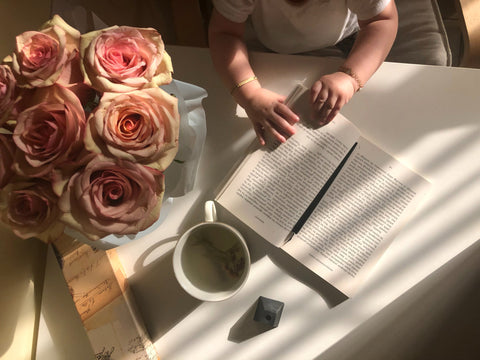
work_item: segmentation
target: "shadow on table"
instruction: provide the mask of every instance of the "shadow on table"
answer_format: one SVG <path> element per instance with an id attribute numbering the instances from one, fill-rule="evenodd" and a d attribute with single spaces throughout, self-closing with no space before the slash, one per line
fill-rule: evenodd
<path id="1" fill-rule="evenodd" d="M 134 274 L 130 276 L 128 280 L 148 332 L 152 341 L 156 341 L 196 309 L 203 302 L 187 294 L 179 284 L 174 274 L 172 263 L 174 244 L 178 239 L 178 235 L 155 243 L 140 256 L 134 266 Z M 314 290 L 322 297 L 329 307 L 334 307 L 348 298 L 280 249 L 272 245 L 261 238 L 250 229 L 226 214 L 220 208 L 221 220 L 237 228 L 245 237 L 251 254 L 252 262 L 255 262 L 267 255 L 273 263 L 292 277 Z M 255 309 L 255 302 L 231 329 L 229 340 L 236 342 L 241 342 L 268 330 L 268 328 L 254 321 L 253 316 Z M 149 257 L 156 260 L 148 262 Z M 186 228 L 192 224 L 185 224 Z M 165 251 L 165 246 L 170 250 Z"/>
<path id="2" fill-rule="evenodd" d="M 329 308 L 333 308 L 348 299 L 348 297 L 322 278 L 314 273 L 305 266 L 300 263 L 280 248 L 272 246 L 268 251 L 268 255 L 271 261 L 281 269 L 297 280 L 316 291 L 324 300 Z"/>
<path id="3" fill-rule="evenodd" d="M 260 322 L 254 320 L 254 318 L 257 306 L 257 300 L 251 306 L 242 316 L 231 328 L 228 336 L 228 340 L 236 343 L 240 343 L 246 340 L 250 339 L 273 328 L 270 325 Z"/>
<path id="4" fill-rule="evenodd" d="M 197 308 L 202 302 L 192 297 L 182 289 L 175 277 L 172 266 L 173 248 L 163 254 L 147 265 L 144 265 L 150 255 L 162 246 L 167 246 L 172 242 L 176 242 L 179 238 L 172 237 L 159 242 L 147 249 L 137 261 L 135 265 L 135 273 L 128 279 L 137 304 L 143 318 L 151 339 L 154 341 L 166 333 L 189 314 Z M 146 313 L 147 309 L 155 309 L 155 311 L 150 310 Z"/>
<path id="5" fill-rule="evenodd" d="M 263 247 L 264 252 L 277 267 L 293 278 L 314 290 L 326 303 L 329 308 L 333 308 L 349 298 L 327 282 L 298 262 L 284 251 L 260 239 L 261 245 L 256 244 L 258 254 L 258 247 Z M 236 343 L 241 343 L 265 332 L 273 329 L 272 325 L 254 320 L 257 309 L 258 299 L 248 309 L 236 322 L 231 328 L 228 336 L 228 340 Z"/>
<path id="6" fill-rule="evenodd" d="M 285 251 L 271 244 L 263 239 L 247 226 L 242 223 L 217 203 L 217 211 L 221 220 L 237 228 L 244 236 L 247 242 L 250 252 L 252 263 L 257 261 L 264 256 L 268 256 L 273 263 L 279 268 L 295 279 L 309 287 L 318 293 L 324 300 L 329 308 L 335 307 L 344 301 L 348 299 L 348 297 L 286 253 Z"/>

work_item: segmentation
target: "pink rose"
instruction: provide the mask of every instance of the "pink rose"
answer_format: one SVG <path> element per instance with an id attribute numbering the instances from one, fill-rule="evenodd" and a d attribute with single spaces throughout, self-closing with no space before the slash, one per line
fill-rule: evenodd
<path id="1" fill-rule="evenodd" d="M 14 140 L 18 148 L 16 155 L 16 169 L 20 174 L 32 177 L 45 177 L 57 167 L 67 166 L 72 163 L 83 149 L 83 141 L 86 119 L 80 102 L 73 92 L 58 85 L 50 87 L 38 89 L 34 96 L 34 101 L 37 105 L 31 106 L 18 115 L 17 122 L 13 135 Z"/>
<path id="2" fill-rule="evenodd" d="M 141 163 L 161 171 L 165 170 L 175 157 L 178 147 L 179 123 L 179 116 L 177 104 L 177 99 L 159 88 L 150 88 L 123 94 L 105 93 L 102 98 L 97 108 L 88 119 L 85 140 L 87 150 L 97 153 L 102 153 L 107 156 L 125 159 Z"/>
<path id="3" fill-rule="evenodd" d="M 51 186 L 48 182 L 38 179 L 32 182 L 26 183 L 17 183 L 8 185 L 2 192 L 0 200 L 0 219 L 19 237 L 25 239 L 35 237 L 47 242 L 54 240 L 63 232 L 64 226 L 59 220 L 60 213 L 57 204 L 58 198 L 53 192 Z"/>
<path id="4" fill-rule="evenodd" d="M 97 240 L 109 234 L 117 234 L 121 235 L 134 234 L 149 227 L 158 219 L 160 211 L 164 189 L 164 180 L 163 173 L 145 166 L 128 161 L 116 159 L 115 160 L 99 155 L 92 160 L 82 171 L 76 173 L 71 177 L 59 202 L 60 209 L 63 211 L 62 220 L 66 224 L 76 230 L 81 232 L 91 240 Z"/>
<path id="5" fill-rule="evenodd" d="M 171 74 L 173 70 L 171 60 L 164 48 L 164 44 L 160 34 L 153 28 L 136 28 L 125 26 L 114 26 L 109 28 L 84 34 L 81 38 L 80 47 L 82 59 L 82 69 L 85 83 L 102 92 L 126 92 L 138 89 L 147 88 L 170 83 L 172 79 Z"/>
<path id="6" fill-rule="evenodd" d="M 15 99 L 16 80 L 9 66 L 4 65 L 0 65 L 0 126 L 4 126 L 3 125 L 7 119 L 8 121 L 8 116 L 14 105 Z"/>
<path id="7" fill-rule="evenodd" d="M 10 180 L 14 176 L 13 166 L 12 168 L 14 158 L 15 146 L 11 136 L 4 134 L 0 134 L 0 188 L 3 188 Z"/>
<path id="8" fill-rule="evenodd" d="M 81 75 L 78 69 L 79 65 L 79 47 L 80 32 L 67 24 L 60 16 L 56 15 L 52 19 L 43 25 L 41 31 L 28 31 L 21 34 L 16 38 L 16 50 L 12 56 L 12 67 L 16 75 L 20 86 L 31 88 L 34 87 L 43 87 L 52 85 L 57 82 L 63 85 L 69 84 L 73 82 L 78 82 Z"/>

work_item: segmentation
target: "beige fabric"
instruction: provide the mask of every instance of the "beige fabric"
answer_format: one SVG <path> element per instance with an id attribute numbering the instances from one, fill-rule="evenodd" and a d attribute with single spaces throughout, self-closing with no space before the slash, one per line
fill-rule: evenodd
<path id="1" fill-rule="evenodd" d="M 434 0 L 396 0 L 399 18 L 399 27 L 396 40 L 386 61 L 423 64 L 451 66 L 452 62 L 452 57 L 447 35 L 441 17 L 437 2 Z"/>

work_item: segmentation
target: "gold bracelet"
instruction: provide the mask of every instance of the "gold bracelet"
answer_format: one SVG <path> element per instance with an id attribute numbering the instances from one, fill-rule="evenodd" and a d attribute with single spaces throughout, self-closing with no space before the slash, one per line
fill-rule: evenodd
<path id="1" fill-rule="evenodd" d="M 248 83 L 259 79 L 255 76 L 253 76 L 251 77 L 241 81 L 235 85 L 232 89 L 230 93 L 233 94 L 234 91 L 239 88 Z"/>
<path id="2" fill-rule="evenodd" d="M 351 68 L 343 66 L 340 66 L 338 69 L 339 72 L 342 72 L 350 76 L 354 79 L 358 86 L 357 92 L 358 90 L 359 92 L 361 88 L 362 89 L 364 85 L 361 82 L 358 76 Z"/>

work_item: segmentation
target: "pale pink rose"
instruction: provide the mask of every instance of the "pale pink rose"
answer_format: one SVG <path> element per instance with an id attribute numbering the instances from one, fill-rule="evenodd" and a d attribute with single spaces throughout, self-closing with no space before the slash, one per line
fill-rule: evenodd
<path id="1" fill-rule="evenodd" d="M 28 31 L 21 34 L 16 37 L 16 49 L 12 56 L 11 63 L 20 87 L 21 86 L 30 88 L 35 87 L 43 87 L 52 85 L 57 82 L 63 85 L 67 85 L 79 81 L 81 74 L 79 68 L 79 46 L 80 32 L 67 24 L 61 17 L 55 15 L 52 19 L 43 25 L 40 31 Z"/>
<path id="2" fill-rule="evenodd" d="M 3 126 L 4 122 L 8 120 L 8 116 L 14 106 L 15 100 L 16 80 L 9 66 L 4 65 L 0 65 L 0 126 Z"/>
<path id="3" fill-rule="evenodd" d="M 97 240 L 109 234 L 116 234 L 120 235 L 135 234 L 149 227 L 158 219 L 160 211 L 164 189 L 164 178 L 163 173 L 145 166 L 125 160 L 110 159 L 98 154 L 83 170 L 76 173 L 71 177 L 59 202 L 59 206 L 63 213 L 62 220 L 66 225 L 81 232 L 91 240 Z"/>
<path id="4" fill-rule="evenodd" d="M 179 124 L 180 120 L 178 110 L 177 99 L 159 88 L 151 88 L 123 94 L 105 93 L 96 109 L 88 118 L 85 140 L 86 149 L 96 153 L 102 153 L 107 156 L 125 159 L 141 163 L 161 171 L 165 170 L 175 157 L 178 147 Z"/>
<path id="5" fill-rule="evenodd" d="M 82 69 L 85 83 L 102 92 L 124 92 L 166 84 L 171 82 L 173 69 L 170 57 L 165 50 L 163 41 L 160 34 L 153 28 L 136 28 L 125 26 L 115 26 L 81 35 L 80 49 L 82 58 Z"/>
<path id="6" fill-rule="evenodd" d="M 19 237 L 25 239 L 34 237 L 46 242 L 55 240 L 64 231 L 64 225 L 59 221 L 60 213 L 59 209 L 57 205 L 58 197 L 54 194 L 50 183 L 37 179 L 31 182 L 10 184 L 2 191 L 0 199 L 0 219 Z"/>
<path id="7" fill-rule="evenodd" d="M 7 185 L 11 178 L 14 176 L 13 165 L 15 146 L 11 135 L 0 134 L 0 189 Z"/>
<path id="8" fill-rule="evenodd" d="M 83 149 L 83 140 L 86 122 L 85 115 L 80 102 L 73 92 L 57 84 L 51 87 L 38 89 L 32 100 L 38 105 L 32 106 L 21 112 L 18 116 L 13 138 L 17 146 L 15 167 L 20 174 L 31 177 L 45 177 L 57 167 L 68 167 Z"/>

